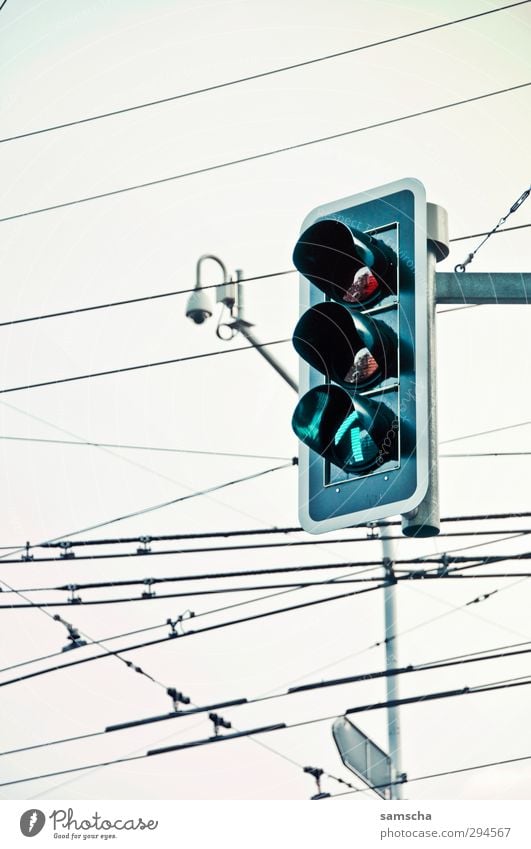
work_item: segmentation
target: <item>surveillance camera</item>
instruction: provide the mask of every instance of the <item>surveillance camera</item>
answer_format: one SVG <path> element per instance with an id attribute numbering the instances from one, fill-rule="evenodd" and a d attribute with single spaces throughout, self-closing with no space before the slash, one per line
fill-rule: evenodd
<path id="1" fill-rule="evenodd" d="M 194 323 L 198 324 L 202 324 L 205 320 L 211 316 L 211 313 L 205 310 L 188 310 L 187 315 Z"/>
<path id="2" fill-rule="evenodd" d="M 196 288 L 189 297 L 186 308 L 186 316 L 188 317 L 197 324 L 202 324 L 204 321 L 212 316 L 212 311 L 208 294 L 202 288 Z"/>

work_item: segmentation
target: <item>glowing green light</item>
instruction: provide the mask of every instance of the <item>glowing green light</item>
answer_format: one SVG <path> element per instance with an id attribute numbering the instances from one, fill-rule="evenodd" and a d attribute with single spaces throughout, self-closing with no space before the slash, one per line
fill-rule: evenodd
<path id="1" fill-rule="evenodd" d="M 361 444 L 361 432 L 359 427 L 356 427 L 351 430 L 351 447 L 354 459 L 357 462 L 361 462 L 364 460 L 364 456 Z"/>
<path id="2" fill-rule="evenodd" d="M 337 446 L 341 439 L 347 431 L 352 423 L 357 420 L 358 416 L 357 411 L 353 411 L 343 422 L 337 431 L 334 438 L 334 444 Z M 357 428 L 358 432 L 359 434 L 359 428 Z"/>

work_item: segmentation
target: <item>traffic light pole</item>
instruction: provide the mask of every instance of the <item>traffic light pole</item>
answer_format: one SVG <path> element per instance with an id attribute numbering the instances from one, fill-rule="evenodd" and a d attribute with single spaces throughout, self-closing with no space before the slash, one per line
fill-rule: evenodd
<path id="1" fill-rule="evenodd" d="M 387 583 L 384 589 L 384 607 L 386 670 L 396 669 L 398 665 L 396 642 L 396 623 L 395 580 L 393 568 L 394 558 L 394 546 L 391 536 L 391 527 L 382 526 L 381 533 L 383 564 Z M 388 750 L 391 761 L 391 769 L 392 781 L 397 781 L 402 776 L 399 712 L 396 703 L 398 696 L 398 676 L 389 674 L 386 678 L 387 700 L 390 705 L 387 709 L 388 739 Z M 392 784 L 390 788 L 390 799 L 402 799 L 401 784 Z"/>
<path id="2" fill-rule="evenodd" d="M 436 364 L 437 353 L 436 338 L 436 289 L 438 276 L 436 272 L 436 263 L 447 257 L 449 252 L 448 223 L 446 210 L 438 205 L 427 203 L 427 328 L 428 332 L 427 349 L 427 391 L 429 411 L 428 438 L 428 465 L 429 471 L 427 492 L 419 506 L 402 517 L 402 531 L 405 536 L 429 537 L 439 533 L 440 523 L 438 465 L 437 391 Z"/>

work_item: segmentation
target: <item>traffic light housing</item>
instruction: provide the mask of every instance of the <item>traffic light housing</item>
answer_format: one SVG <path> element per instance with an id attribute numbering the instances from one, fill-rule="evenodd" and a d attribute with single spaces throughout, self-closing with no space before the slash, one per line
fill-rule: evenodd
<path id="1" fill-rule="evenodd" d="M 300 276 L 300 315 L 292 340 L 300 359 L 300 397 L 291 422 L 299 441 L 299 516 L 303 529 L 315 533 L 338 529 L 406 513 L 418 506 L 426 493 L 429 475 L 428 454 L 429 415 L 427 386 L 428 338 L 426 201 L 423 184 L 413 179 L 405 179 L 315 208 L 305 220 L 292 257 Z"/>

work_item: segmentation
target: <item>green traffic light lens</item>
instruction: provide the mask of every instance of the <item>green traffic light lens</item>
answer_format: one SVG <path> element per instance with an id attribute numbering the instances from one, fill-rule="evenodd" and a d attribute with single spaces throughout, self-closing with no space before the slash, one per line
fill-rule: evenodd
<path id="1" fill-rule="evenodd" d="M 295 410 L 292 421 L 292 427 L 297 437 L 314 451 L 348 473 L 360 473 L 376 469 L 387 461 L 396 457 L 396 430 L 391 411 L 382 403 L 375 403 L 367 399 L 351 398 L 347 392 L 335 385 L 321 385 L 312 389 L 303 396 Z"/>
<path id="2" fill-rule="evenodd" d="M 378 456 L 378 446 L 364 426 L 360 414 L 356 409 L 347 417 L 335 433 L 333 439 L 335 451 L 339 460 L 340 468 L 351 471 L 359 471 L 372 467 Z"/>

